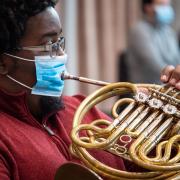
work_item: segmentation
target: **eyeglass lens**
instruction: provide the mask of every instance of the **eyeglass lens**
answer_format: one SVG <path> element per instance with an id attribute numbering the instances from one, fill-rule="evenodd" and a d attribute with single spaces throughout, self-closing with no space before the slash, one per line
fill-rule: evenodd
<path id="1" fill-rule="evenodd" d="M 52 52 L 51 52 L 53 56 L 57 55 L 60 49 L 62 51 L 63 50 L 64 52 L 65 48 L 65 38 L 64 37 L 60 37 L 62 38 L 58 38 L 60 39 L 56 42 L 52 44 Z"/>

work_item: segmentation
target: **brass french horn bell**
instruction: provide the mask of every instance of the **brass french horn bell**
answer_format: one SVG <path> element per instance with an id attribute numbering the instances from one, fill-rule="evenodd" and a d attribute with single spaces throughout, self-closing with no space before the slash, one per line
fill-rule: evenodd
<path id="1" fill-rule="evenodd" d="M 84 162 L 84 164 L 98 174 L 111 179 L 180 179 L 180 91 L 168 85 L 163 86 L 150 84 L 134 84 L 125 82 L 113 83 L 108 83 L 100 81 L 92 80 L 85 78 L 79 78 L 68 74 L 64 79 L 72 79 L 80 81 L 103 86 L 103 87 L 89 95 L 80 105 L 75 114 L 73 122 L 73 129 L 71 133 L 72 143 L 71 151 Z M 115 155 L 128 160 L 147 170 L 147 172 L 127 172 L 107 166 L 90 155 L 91 154 L 87 151 L 91 149 L 99 149 L 110 152 Z M 120 99 L 112 106 L 112 113 L 114 120 L 111 122 L 105 119 L 95 120 L 90 124 L 82 124 L 82 121 L 87 112 L 94 106 L 107 99 L 114 96 L 119 96 L 124 94 L 129 93 L 133 94 L 133 98 L 126 98 Z M 124 104 L 128 104 L 126 108 L 119 114 L 116 110 Z M 80 135 L 82 131 L 87 131 L 85 136 Z M 153 156 L 151 155 L 152 151 L 155 152 Z M 128 143 L 131 146 L 128 148 Z"/>
<path id="2" fill-rule="evenodd" d="M 79 164 L 74 163 L 70 162 L 66 163 L 59 167 L 55 175 L 55 179 L 53 180 L 102 180 L 98 175 L 89 169 Z"/>

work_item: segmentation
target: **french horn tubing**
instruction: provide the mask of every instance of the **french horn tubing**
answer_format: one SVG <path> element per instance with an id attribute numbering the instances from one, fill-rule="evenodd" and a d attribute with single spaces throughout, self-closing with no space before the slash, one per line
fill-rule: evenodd
<path id="1" fill-rule="evenodd" d="M 81 159 L 87 166 L 98 174 L 99 174 L 110 179 L 138 179 L 152 179 L 156 180 L 161 179 L 174 179 L 172 180 L 180 179 L 180 91 L 174 87 L 167 85 L 162 86 L 151 84 L 134 84 L 126 82 L 110 83 L 88 79 L 89 78 L 78 77 L 67 74 L 62 74 L 63 80 L 71 79 L 87 83 L 103 86 L 88 96 L 79 106 L 75 114 L 73 122 L 73 128 L 71 133 L 72 143 L 71 149 L 72 153 Z M 94 158 L 88 151 L 91 149 L 99 149 L 107 151 L 115 155 L 128 160 L 147 170 L 146 172 L 128 172 L 113 168 L 106 165 Z M 105 119 L 99 119 L 95 120 L 90 124 L 82 124 L 82 121 L 87 112 L 94 106 L 110 97 L 123 95 L 126 93 L 131 93 L 134 98 L 121 98 L 113 105 L 112 112 L 113 119 L 112 123 Z M 127 105 L 125 109 L 118 113 L 117 109 L 125 104 Z M 82 132 L 86 132 L 87 134 L 82 136 Z M 129 143 L 131 146 L 127 147 Z M 152 151 L 154 152 L 152 156 Z"/>

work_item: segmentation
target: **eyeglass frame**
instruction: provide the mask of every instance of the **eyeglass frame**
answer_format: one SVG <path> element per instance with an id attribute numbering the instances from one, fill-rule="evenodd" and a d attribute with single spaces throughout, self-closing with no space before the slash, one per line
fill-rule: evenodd
<path id="1" fill-rule="evenodd" d="M 52 57 L 56 57 L 58 53 L 59 50 L 64 51 L 65 51 L 65 38 L 62 36 L 63 37 L 59 37 L 58 40 L 54 43 L 51 42 L 53 41 L 49 41 L 47 44 L 40 46 L 31 46 L 21 47 L 17 49 L 21 50 L 35 51 L 40 52 L 50 52 L 50 56 Z M 55 48 L 55 50 L 56 54 L 54 54 L 53 48 Z M 63 46 L 60 45 L 64 44 L 63 45 Z"/>

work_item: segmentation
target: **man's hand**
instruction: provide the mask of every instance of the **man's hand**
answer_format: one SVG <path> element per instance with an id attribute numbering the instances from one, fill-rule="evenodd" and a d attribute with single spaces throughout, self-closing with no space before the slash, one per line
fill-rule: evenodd
<path id="1" fill-rule="evenodd" d="M 167 83 L 174 86 L 178 89 L 180 90 L 180 65 L 178 65 L 175 67 L 170 65 L 168 66 L 167 66 L 163 69 L 161 73 L 161 77 L 160 77 L 162 82 L 165 83 Z"/>

